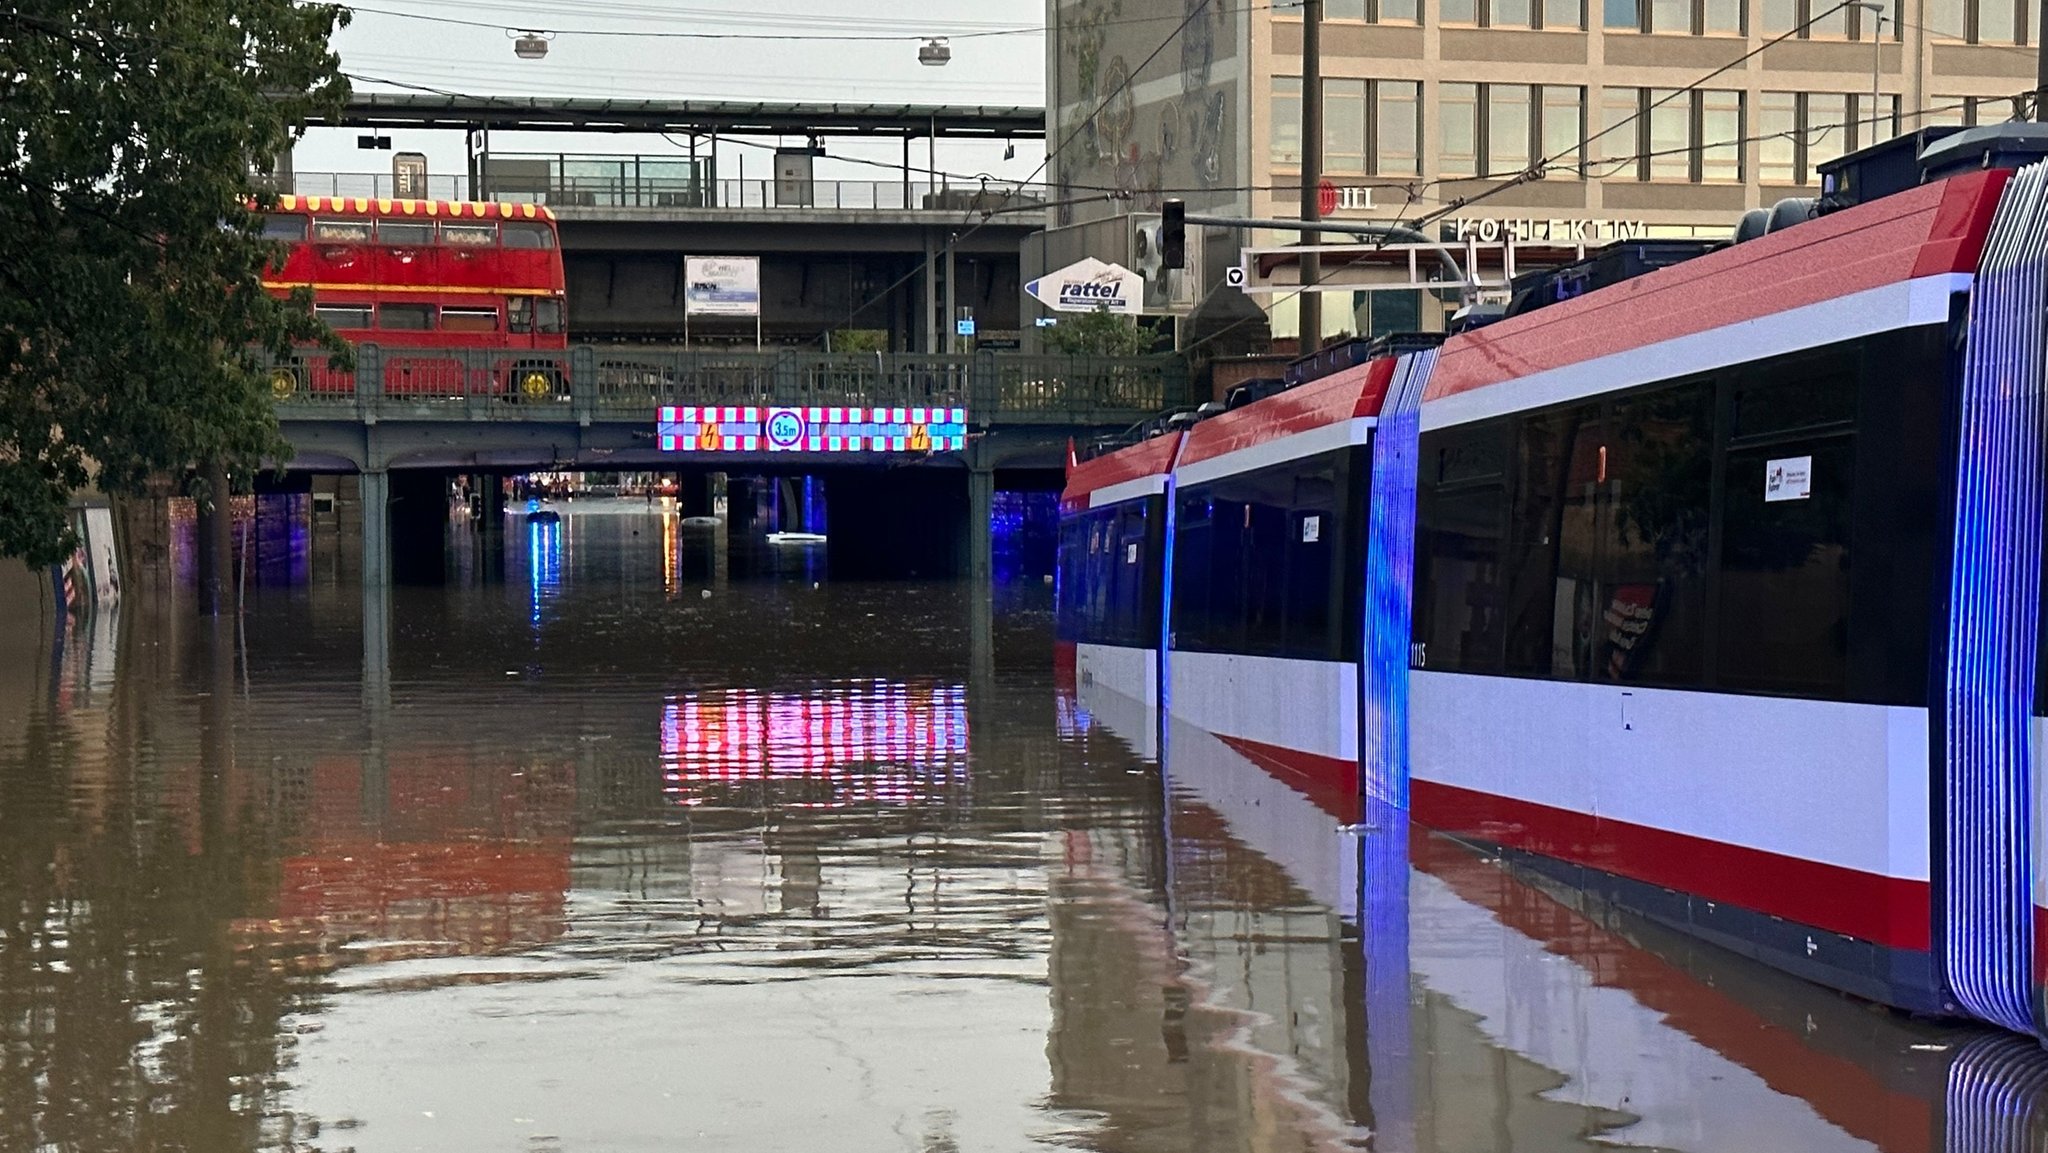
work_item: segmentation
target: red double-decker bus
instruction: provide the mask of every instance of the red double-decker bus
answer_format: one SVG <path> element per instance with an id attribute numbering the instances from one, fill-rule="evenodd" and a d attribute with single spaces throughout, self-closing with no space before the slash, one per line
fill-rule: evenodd
<path id="1" fill-rule="evenodd" d="M 264 236 L 290 245 L 284 264 L 266 271 L 265 286 L 278 294 L 309 286 L 317 315 L 352 343 L 373 343 L 379 348 L 384 391 L 388 394 L 424 396 L 509 395 L 535 399 L 566 394 L 566 339 L 563 265 L 555 219 L 547 207 L 519 204 L 284 195 L 265 217 Z M 347 390 L 349 381 L 309 364 L 303 372 L 305 386 L 315 392 Z M 281 395 L 301 383 L 296 375 L 277 383 Z"/>

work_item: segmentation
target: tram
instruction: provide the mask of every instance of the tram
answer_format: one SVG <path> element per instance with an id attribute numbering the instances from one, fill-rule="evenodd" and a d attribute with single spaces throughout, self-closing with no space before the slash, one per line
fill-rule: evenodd
<path id="1" fill-rule="evenodd" d="M 1595 896 L 1801 976 L 1883 1004 L 2047 1035 L 2048 881 L 2032 879 L 2044 841 L 2032 748 L 2048 733 L 2042 572 L 2048 408 L 2042 398 L 2044 312 L 2048 312 L 2048 163 L 2048 135 L 2010 126 L 1921 132 L 1833 162 L 1818 205 L 1786 204 L 1746 219 L 1734 242 L 1687 252 L 1625 248 L 1521 282 L 1506 318 L 1444 338 L 1382 342 L 1359 364 L 1074 467 L 1059 588 L 1062 624 L 1083 620 L 1106 578 L 1159 592 L 1161 632 L 1139 627 L 1099 674 L 1271 770 L 1409 809 L 1413 819 Z M 1111 567 L 1074 548 L 1111 477 L 1143 478 L 1162 537 Z"/>

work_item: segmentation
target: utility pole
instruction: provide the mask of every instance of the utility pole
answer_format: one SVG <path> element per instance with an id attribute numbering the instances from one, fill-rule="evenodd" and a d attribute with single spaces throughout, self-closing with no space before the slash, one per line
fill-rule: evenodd
<path id="1" fill-rule="evenodd" d="M 1323 141 L 1323 105 L 1320 69 L 1320 28 L 1324 0 L 1303 0 L 1300 220 L 1306 225 L 1316 224 L 1321 218 L 1320 193 Z M 1321 333 L 1320 294 L 1313 288 L 1320 280 L 1320 259 L 1314 254 L 1304 253 L 1300 261 L 1301 292 L 1297 299 L 1300 333 L 1300 354 L 1307 355 L 1319 349 Z M 1319 242 L 1319 230 L 1303 228 L 1300 244 L 1311 245 Z"/>

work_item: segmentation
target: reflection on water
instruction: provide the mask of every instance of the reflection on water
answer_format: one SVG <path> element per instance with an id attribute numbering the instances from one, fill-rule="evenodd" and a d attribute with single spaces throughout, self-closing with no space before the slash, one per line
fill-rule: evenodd
<path id="1" fill-rule="evenodd" d="M 992 661 L 971 659 L 968 599 L 958 586 L 831 585 L 781 579 L 683 583 L 673 517 L 617 512 L 503 533 L 499 583 L 392 592 L 386 688 L 363 693 L 362 598 L 319 586 L 258 590 L 240 634 L 140 596 L 60 638 L 0 629 L 0 1150 L 768 1149 L 1427 1150 L 2015 1150 L 2043 1147 L 2044 1060 L 2029 1042 L 1879 1013 L 1635 920 L 1589 910 L 1354 799 L 1301 794 L 1192 728 L 1167 732 L 1164 768 L 1134 751 L 1157 744 L 1153 718 L 1129 702 L 1054 687 L 1043 586 L 1006 590 Z"/>

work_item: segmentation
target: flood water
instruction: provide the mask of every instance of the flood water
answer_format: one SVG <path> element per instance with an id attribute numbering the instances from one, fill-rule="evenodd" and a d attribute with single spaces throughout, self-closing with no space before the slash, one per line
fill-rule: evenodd
<path id="1" fill-rule="evenodd" d="M 460 538 L 449 585 L 393 591 L 388 667 L 365 667 L 362 592 L 316 554 L 279 586 L 254 583 L 240 630 L 203 623 L 185 601 L 142 597 L 55 640 L 24 624 L 0 629 L 0 1150 L 1106 1150 L 2041 1150 L 2048 1062 L 2031 1042 L 1884 1013 L 1613 914 L 1579 910 L 1458 846 L 1290 787 L 1196 731 L 1172 731 L 1162 768 L 1140 711 L 1054 682 L 1049 587 L 1026 581 L 1001 590 L 992 629 L 974 629 L 964 586 L 833 583 L 803 559 L 720 567 L 663 516 L 626 510 L 508 532 L 501 553 Z"/>

